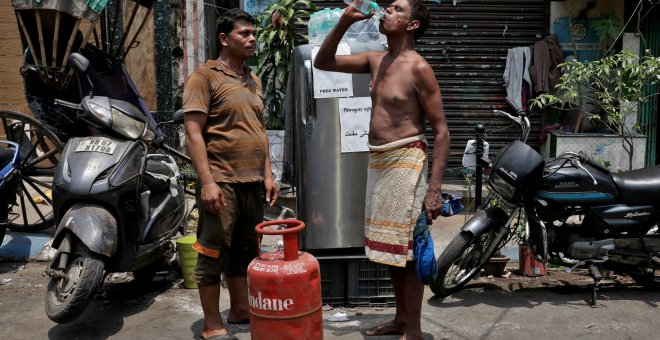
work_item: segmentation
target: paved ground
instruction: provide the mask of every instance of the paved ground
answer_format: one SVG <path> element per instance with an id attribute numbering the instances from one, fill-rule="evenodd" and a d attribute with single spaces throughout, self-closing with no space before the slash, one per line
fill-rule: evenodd
<path id="1" fill-rule="evenodd" d="M 426 339 L 511 339 L 526 338 L 549 339 L 581 338 L 590 339 L 655 339 L 660 331 L 660 325 L 657 321 L 660 294 L 636 286 L 626 277 L 614 277 L 605 282 L 597 308 L 590 308 L 586 300 L 590 298 L 592 281 L 584 272 L 568 273 L 558 270 L 550 270 L 549 275 L 538 279 L 515 275 L 516 263 L 510 263 L 511 274 L 507 278 L 485 277 L 472 281 L 465 290 L 443 299 L 435 298 L 429 288 L 425 291 L 422 324 Z M 108 278 L 103 288 L 81 318 L 70 324 L 60 325 L 51 322 L 44 313 L 44 300 L 47 278 L 42 276 L 47 262 L 26 261 L 0 261 L 0 339 L 196 339 L 201 332 L 202 314 L 196 290 L 185 289 L 175 270 L 161 274 L 148 286 L 137 285 L 127 274 L 117 274 Z M 394 312 L 394 308 L 325 308 L 324 313 L 324 338 L 329 339 L 364 339 L 363 330 L 390 320 Z M 438 250 L 442 249 L 463 224 L 464 215 L 445 219 L 431 228 Z M 250 339 L 249 326 L 231 326 L 230 330 L 241 339 Z M 225 289 L 220 297 L 224 317 L 227 313 L 228 295 Z M 370 339 L 396 339 L 391 337 L 370 337 Z M 347 320 L 333 322 L 345 314 Z"/>

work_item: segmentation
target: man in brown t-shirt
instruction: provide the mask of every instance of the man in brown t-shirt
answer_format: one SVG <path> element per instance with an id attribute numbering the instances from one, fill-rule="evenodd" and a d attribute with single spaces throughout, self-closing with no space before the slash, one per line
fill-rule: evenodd
<path id="1" fill-rule="evenodd" d="M 269 157 L 267 136 L 263 122 L 263 97 L 260 79 L 243 63 L 256 51 L 256 32 L 254 18 L 242 10 L 232 9 L 221 14 L 218 20 L 217 30 L 221 49 L 218 60 L 210 60 L 192 73 L 185 85 L 183 103 L 186 135 L 191 158 L 198 177 L 197 198 L 200 217 L 197 233 L 197 241 L 193 247 L 200 253 L 193 277 L 197 282 L 204 315 L 204 327 L 201 338 L 229 334 L 219 314 L 220 277 L 223 272 L 230 296 L 230 311 L 226 321 L 232 323 L 244 323 L 249 321 L 248 300 L 246 273 L 249 262 L 258 255 L 258 244 L 255 231 L 255 225 L 263 221 L 264 199 L 272 206 L 276 200 L 278 191 L 273 182 Z"/>

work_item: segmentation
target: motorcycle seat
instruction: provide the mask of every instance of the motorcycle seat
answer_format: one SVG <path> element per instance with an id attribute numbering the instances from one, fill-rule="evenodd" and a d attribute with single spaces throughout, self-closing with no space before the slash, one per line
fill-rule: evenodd
<path id="1" fill-rule="evenodd" d="M 619 173 L 612 173 L 612 177 L 620 192 L 620 196 L 626 204 L 660 204 L 660 195 L 657 194 L 660 192 L 660 166 L 645 168 Z"/>

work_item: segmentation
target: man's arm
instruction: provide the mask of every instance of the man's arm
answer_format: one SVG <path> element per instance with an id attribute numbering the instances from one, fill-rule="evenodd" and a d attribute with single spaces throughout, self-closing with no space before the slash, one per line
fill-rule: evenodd
<path id="1" fill-rule="evenodd" d="M 365 15 L 352 6 L 348 6 L 340 18 L 336 26 L 327 35 L 319 49 L 314 61 L 314 67 L 321 70 L 351 73 L 370 73 L 369 60 L 368 61 L 369 52 L 362 53 L 355 55 L 348 55 L 336 56 L 337 47 L 343 36 L 351 25 L 360 20 L 364 20 L 370 18 L 374 14 Z"/>
<path id="2" fill-rule="evenodd" d="M 207 114 L 200 112 L 189 112 L 184 114 L 184 125 L 189 152 L 194 167 L 199 181 L 201 185 L 200 197 L 205 209 L 211 213 L 218 215 L 220 214 L 221 206 L 226 206 L 223 195 L 212 175 L 208 161 L 206 146 L 203 137 L 202 132 L 207 120 Z"/>
<path id="3" fill-rule="evenodd" d="M 439 215 L 442 208 L 441 188 L 443 176 L 447 161 L 450 139 L 445 117 L 441 93 L 434 73 L 430 65 L 425 61 L 418 64 L 414 71 L 418 80 L 418 100 L 432 128 L 435 138 L 433 156 L 433 162 L 429 184 L 423 204 L 426 211 L 429 224 Z"/>

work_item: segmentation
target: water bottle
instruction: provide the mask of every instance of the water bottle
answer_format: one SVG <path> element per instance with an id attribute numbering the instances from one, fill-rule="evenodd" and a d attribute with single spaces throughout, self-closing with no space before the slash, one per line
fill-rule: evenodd
<path id="1" fill-rule="evenodd" d="M 311 13 L 310 18 L 308 24 L 308 39 L 310 44 L 319 44 L 319 33 L 321 20 L 320 16 L 321 12 L 315 12 Z"/>
<path id="2" fill-rule="evenodd" d="M 373 18 L 378 19 L 382 18 L 385 14 L 383 9 L 375 1 L 371 0 L 344 0 L 345 3 L 356 8 L 361 12 L 366 15 L 373 12 L 374 14 Z"/>
<path id="3" fill-rule="evenodd" d="M 320 15 L 319 26 L 319 32 L 318 37 L 320 41 L 323 41 L 333 27 L 332 26 L 332 16 L 333 16 L 332 12 L 330 8 L 325 8 L 321 11 Z"/>

